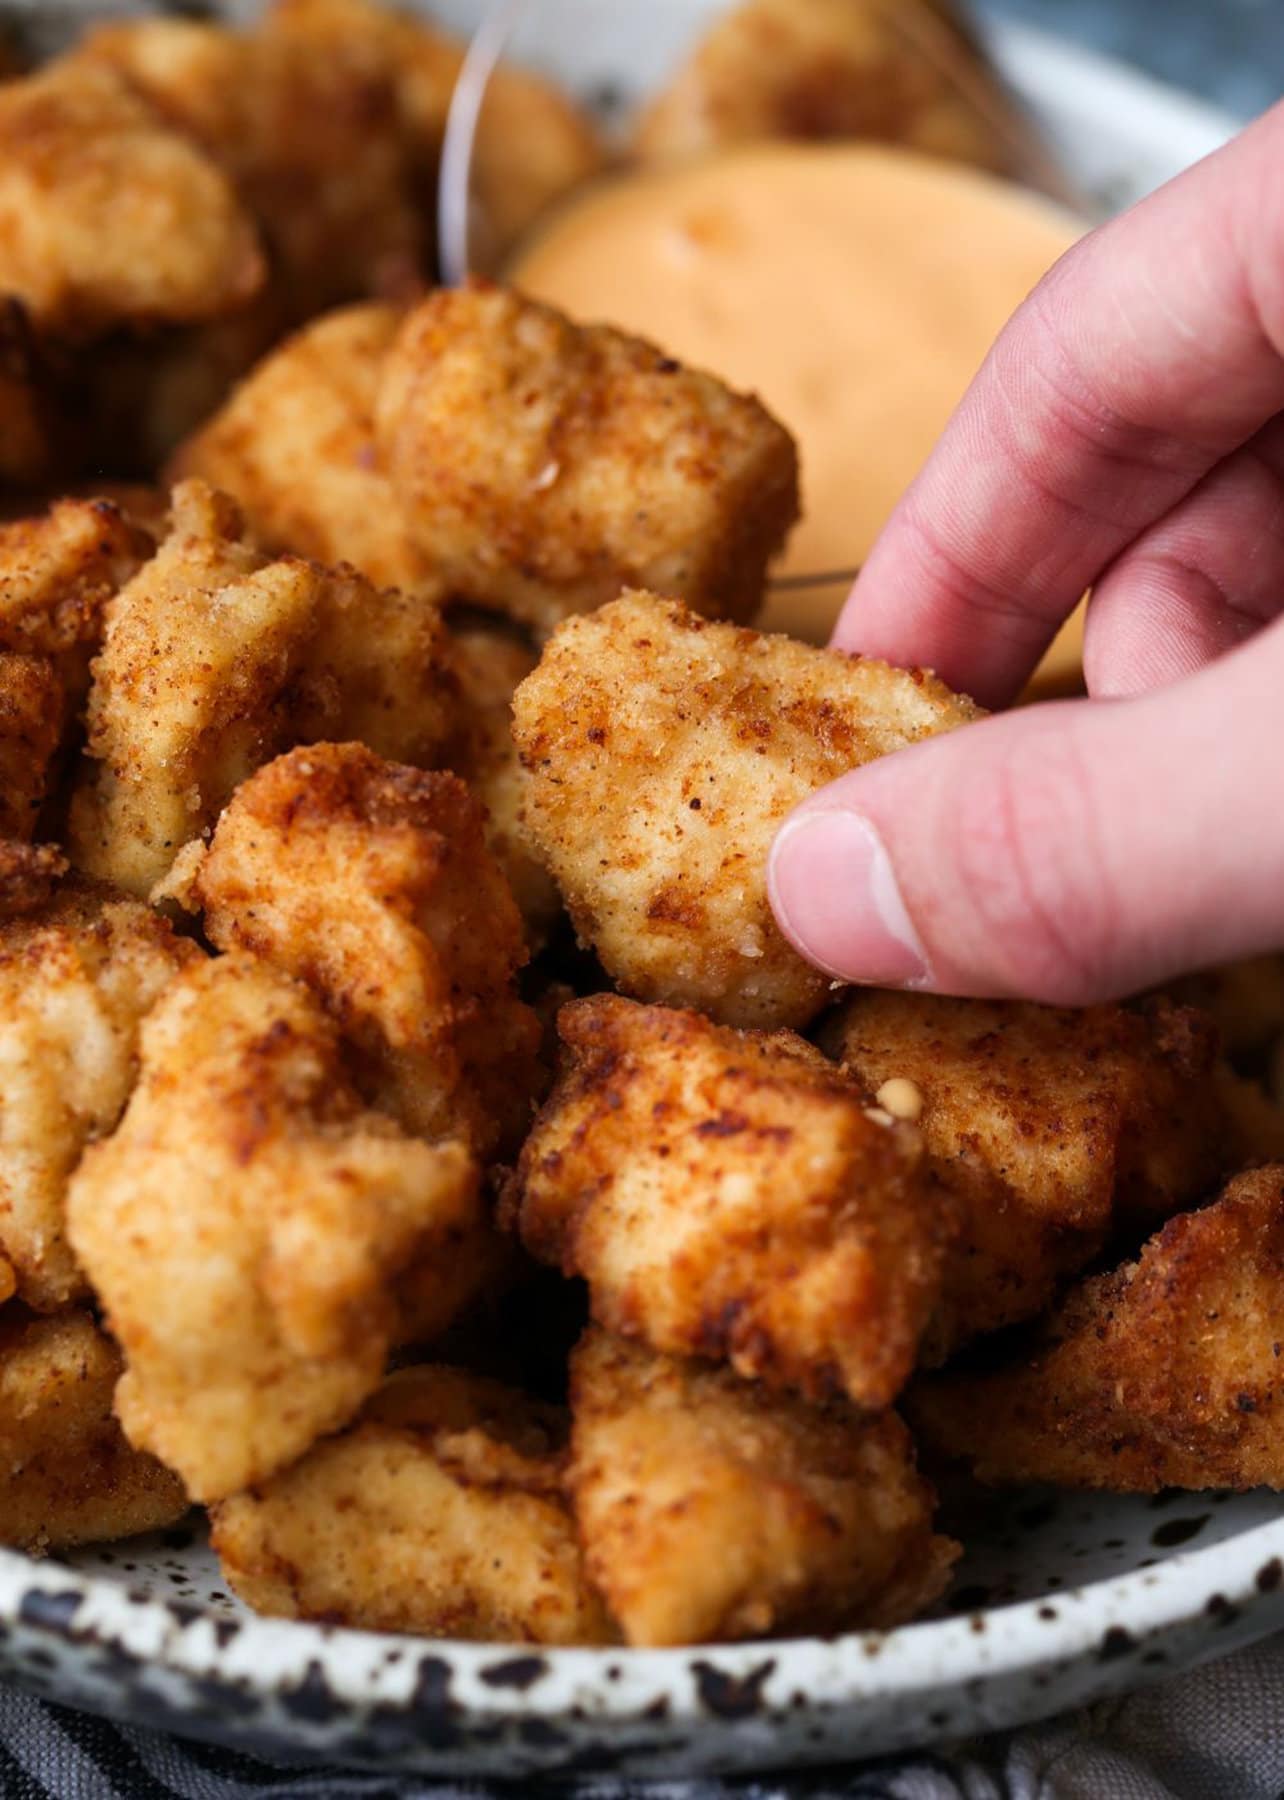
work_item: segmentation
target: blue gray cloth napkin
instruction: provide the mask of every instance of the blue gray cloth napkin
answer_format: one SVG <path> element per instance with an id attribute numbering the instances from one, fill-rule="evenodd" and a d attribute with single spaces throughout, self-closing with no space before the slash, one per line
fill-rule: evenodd
<path id="1" fill-rule="evenodd" d="M 5 1800 L 510 1800 L 517 1792 L 532 1800 L 789 1800 L 1284 1800 L 1284 1639 L 1277 1639 L 1128 1698 L 1104 1703 L 1068 1718 L 959 1749 L 902 1757 L 860 1767 L 746 1780 L 647 1783 L 615 1777 L 564 1784 L 523 1782 L 519 1788 L 379 1774 L 279 1768 L 239 1754 L 73 1713 L 0 1687 L 0 1795 Z"/>

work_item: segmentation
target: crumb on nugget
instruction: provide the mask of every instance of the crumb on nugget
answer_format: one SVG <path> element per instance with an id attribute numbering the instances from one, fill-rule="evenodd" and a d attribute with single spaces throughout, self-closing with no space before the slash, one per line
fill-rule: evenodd
<path id="1" fill-rule="evenodd" d="M 195 946 L 176 937 L 165 920 L 142 905 L 85 883 L 70 881 L 37 910 L 0 923 L 0 1205 L 0 1251 L 15 1270 L 18 1295 L 37 1311 L 55 1311 L 88 1291 L 65 1234 L 67 1184 L 87 1145 L 114 1130 L 137 1075 L 139 1024 L 177 971 L 201 956 Z"/>
<path id="2" fill-rule="evenodd" d="M 761 603 L 767 562 L 781 547 L 798 514 L 798 459 L 791 437 L 754 399 L 734 393 L 716 378 L 684 368 L 648 344 L 603 326 L 582 326 L 510 291 L 476 285 L 432 294 L 406 319 L 385 367 L 377 408 L 378 443 L 409 534 L 454 595 L 505 610 L 544 633 L 569 613 L 584 612 L 616 598 L 622 587 L 646 585 L 681 594 L 700 613 L 746 619 Z"/>
<path id="3" fill-rule="evenodd" d="M 444 664 L 448 644 L 439 611 L 429 598 L 375 590 L 352 570 L 329 571 L 298 559 L 271 560 L 247 538 L 235 503 L 193 479 L 174 490 L 172 528 L 155 556 L 108 605 L 104 647 L 95 662 L 89 705 L 89 758 L 72 803 L 68 846 L 77 865 L 143 897 L 165 879 L 182 847 L 210 829 L 238 786 L 260 765 L 302 739 L 366 734 L 383 749 L 429 760 L 454 730 L 454 683 Z"/>
<path id="4" fill-rule="evenodd" d="M 1031 1318 L 1051 1303 L 1061 1282 L 1085 1269 L 1119 1232 L 1158 1222 L 1208 1193 L 1226 1171 L 1230 1132 L 1213 1074 L 1218 1042 L 1210 1023 L 1190 1010 L 1159 1007 L 1145 1013 L 1104 1006 L 1072 1011 L 1034 1005 L 864 991 L 855 993 L 825 1029 L 822 1041 L 864 1088 L 875 1093 L 892 1080 L 911 1083 L 920 1100 L 916 1117 L 934 1174 L 958 1200 L 961 1232 L 946 1258 L 943 1299 L 924 1348 L 927 1359 L 937 1363 L 981 1333 Z"/>
<path id="5" fill-rule="evenodd" d="M 317 745 L 280 758 L 243 785 L 222 818 L 196 881 L 208 935 L 217 946 L 248 949 L 302 978 L 320 995 L 360 1057 L 360 1076 L 370 1096 L 418 1134 L 459 1133 L 485 1154 L 521 1143 L 539 1080 L 539 1021 L 517 997 L 513 979 L 527 956 L 520 916 L 498 866 L 485 845 L 483 812 L 459 778 L 385 762 L 359 745 Z"/>
<path id="6" fill-rule="evenodd" d="M 384 360 L 397 332 L 400 316 L 392 306 L 371 303 L 335 312 L 313 322 L 275 349 L 243 380 L 223 406 L 177 453 L 171 469 L 177 477 L 199 476 L 236 499 L 258 539 L 275 550 L 293 552 L 330 564 L 347 561 L 380 586 L 419 587 L 432 582 L 428 562 L 411 544 L 402 525 L 393 489 L 376 461 L 373 408 Z"/>
<path id="7" fill-rule="evenodd" d="M 405 1137 L 387 1117 L 363 1110 L 344 1075 L 335 1029 L 301 985 L 247 956 L 203 960 L 173 982 L 142 1028 L 140 1079 L 116 1134 L 88 1151 L 70 1186 L 67 1208 L 71 1240 L 127 1359 L 116 1407 L 129 1439 L 180 1472 L 195 1499 L 213 1501 L 266 1478 L 302 1455 L 317 1437 L 344 1426 L 378 1384 L 403 1326 L 397 1283 L 434 1265 L 449 1287 L 457 1246 L 484 1230 L 474 1162 L 461 1143 L 428 1144 Z"/>
<path id="8" fill-rule="evenodd" d="M 679 1646 L 764 1636 L 891 1627 L 919 1614 L 943 1593 L 960 1547 L 931 1531 L 936 1496 L 916 1471 L 909 1434 L 894 1414 L 860 1415 L 840 1401 L 817 1407 L 770 1393 L 722 1369 L 664 1356 L 591 1329 L 572 1359 L 573 1438 L 569 1483 L 588 1568 L 632 1646 Z"/>
<path id="9" fill-rule="evenodd" d="M 920 1143 L 914 1131 L 874 1112 L 851 1083 L 801 1038 L 720 1029 L 702 1017 L 603 996 L 565 1006 L 558 1024 L 567 1053 L 558 1083 L 527 1142 L 505 1203 L 532 1254 L 587 1282 L 597 1322 L 671 1353 L 726 1358 L 739 1373 L 820 1398 L 841 1393 L 869 1409 L 889 1405 L 914 1366 L 919 1339 L 938 1298 L 942 1259 L 953 1220 L 922 1176 Z"/>
<path id="10" fill-rule="evenodd" d="M 773 838 L 791 808 L 849 769 L 975 718 L 978 710 L 931 677 L 702 619 L 678 602 L 634 592 L 591 615 L 564 624 L 514 698 L 515 737 L 530 779 L 524 814 L 529 835 L 558 883 L 577 930 L 623 989 L 643 1000 L 700 1008 L 727 1025 L 803 1028 L 829 999 L 834 983 L 797 954 L 778 930 L 767 898 L 767 858 Z"/>
<path id="11" fill-rule="evenodd" d="M 223 1502 L 213 1513 L 213 1538 L 225 1575 L 237 1593 L 260 1612 L 373 1630 L 550 1645 L 610 1643 L 616 1638 L 601 1604 L 589 1585 L 561 1484 L 565 1425 L 558 1413 L 492 1381 L 441 1366 L 406 1370 L 390 1378 L 347 1432 L 316 1446 L 303 1461 L 271 1481 Z"/>
<path id="12" fill-rule="evenodd" d="M 105 1542 L 172 1525 L 185 1515 L 190 1505 L 179 1478 L 149 1455 L 131 1449 L 112 1412 L 112 1396 L 122 1366 L 119 1352 L 86 1311 L 71 1310 L 43 1319 L 8 1311 L 0 1319 L 0 1542 L 38 1554 L 88 1543 Z"/>
<path id="13" fill-rule="evenodd" d="M 1120 1492 L 1153 1492 L 1165 1488 L 1284 1488 L 1284 1363 L 1284 1164 L 1239 1177 L 1214 1204 L 1172 1220 L 1147 1243 L 1136 1262 L 1079 1284 L 1041 1327 L 1033 1345 L 992 1369 L 951 1371 L 921 1382 L 912 1394 L 912 1414 L 923 1437 L 936 1451 L 968 1461 L 979 1479 L 993 1484 L 1034 1481 Z"/>
<path id="14" fill-rule="evenodd" d="M 187 321 L 216 317 L 248 301 L 263 281 L 264 266 L 255 228 L 219 167 L 182 133 L 173 128 L 116 73 L 72 57 L 56 61 L 37 73 L 0 85 L 0 290 L 20 299 L 41 331 L 76 337 L 90 337 L 119 325 Z"/>

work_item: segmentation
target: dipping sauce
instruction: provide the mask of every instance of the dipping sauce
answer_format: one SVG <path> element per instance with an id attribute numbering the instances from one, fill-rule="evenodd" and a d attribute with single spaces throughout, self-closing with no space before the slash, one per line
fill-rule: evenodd
<path id="1" fill-rule="evenodd" d="M 1084 228 L 1043 198 L 970 169 L 895 149 L 853 144 L 800 145 L 775 142 L 735 150 L 675 169 L 625 176 L 595 187 L 556 214 L 507 273 L 517 286 L 581 319 L 610 322 L 652 339 L 676 356 L 757 393 L 796 436 L 801 447 L 805 513 L 780 573 L 813 572 L 859 565 L 899 496 L 920 466 L 1008 316 Z M 843 584 L 772 597 L 762 623 L 823 642 L 847 592 Z M 1061 673 L 1078 667 L 1077 631 L 1056 659 Z"/>

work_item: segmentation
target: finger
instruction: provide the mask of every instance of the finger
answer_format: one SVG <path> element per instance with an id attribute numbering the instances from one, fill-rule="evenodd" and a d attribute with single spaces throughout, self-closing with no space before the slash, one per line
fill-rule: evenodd
<path id="1" fill-rule="evenodd" d="M 1097 697 L 1127 697 L 1186 677 L 1251 637 L 1284 611 L 1284 421 L 1275 420 L 1253 443 L 1217 468 L 1185 501 L 1123 554 L 1098 583 L 1089 606 L 1084 668 L 1090 692 Z"/>
<path id="2" fill-rule="evenodd" d="M 1284 407 L 1284 183 L 1277 178 L 1284 152 L 1284 108 L 1277 108 L 1223 150 L 1072 250 L 1038 288 L 1003 333 L 936 450 L 876 545 L 835 632 L 835 645 L 899 663 L 934 667 L 951 684 L 994 706 L 1013 698 L 1077 599 L 1139 534 L 1163 517 L 1219 463 Z"/>
<path id="3" fill-rule="evenodd" d="M 1058 703 L 992 718 L 855 771 L 804 804 L 786 823 L 772 851 L 769 887 L 780 926 L 802 954 L 842 980 L 982 996 L 1020 996 L 1073 1006 L 1133 992 L 1174 973 L 1263 951 L 1284 942 L 1284 847 L 1276 773 L 1284 760 L 1284 624 L 1276 624 L 1255 643 L 1181 684 L 1129 701 Z"/>

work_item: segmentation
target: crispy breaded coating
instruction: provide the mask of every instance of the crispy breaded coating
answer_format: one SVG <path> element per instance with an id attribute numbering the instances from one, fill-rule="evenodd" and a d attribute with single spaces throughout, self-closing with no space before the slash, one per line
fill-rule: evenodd
<path id="1" fill-rule="evenodd" d="M 947 1258 L 942 1301 L 925 1346 L 925 1358 L 936 1363 L 979 1334 L 1032 1317 L 1050 1304 L 1060 1283 L 1098 1257 L 1116 1231 L 1158 1222 L 1208 1193 L 1228 1167 L 1228 1124 L 1213 1073 L 1218 1041 L 1210 1022 L 1188 1010 L 1159 1006 L 1145 1015 L 1106 1005 L 1075 1012 L 1015 1002 L 987 1002 L 868 990 L 856 993 L 825 1029 L 822 1043 L 866 1090 L 897 1106 L 907 1094 L 936 1176 L 958 1199 L 962 1231 Z"/>
<path id="2" fill-rule="evenodd" d="M 450 1285 L 455 1247 L 484 1230 L 474 1162 L 458 1141 L 432 1146 L 403 1136 L 389 1119 L 362 1109 L 342 1070 L 336 1031 L 303 987 L 250 957 L 229 955 L 194 965 L 173 983 L 142 1028 L 142 1073 L 117 1133 L 88 1151 L 70 1186 L 67 1209 L 70 1237 L 128 1361 L 116 1408 L 130 1440 L 178 1470 L 195 1499 L 209 1502 L 261 1481 L 298 1458 L 317 1437 L 344 1426 L 378 1384 L 403 1322 L 397 1284 L 435 1264 Z"/>
<path id="3" fill-rule="evenodd" d="M 918 1135 L 866 1107 L 857 1088 L 794 1034 L 749 1034 L 715 1026 L 701 1017 L 600 995 L 563 1008 L 558 1025 L 567 1052 L 557 1085 L 528 1140 L 507 1197 L 507 1208 L 532 1254 L 588 1282 L 593 1315 L 601 1325 L 667 1352 L 727 1359 L 739 1374 L 820 1398 L 843 1393 L 866 1408 L 890 1405 L 914 1366 L 919 1338 L 936 1303 L 951 1214 L 922 1178 Z"/>
<path id="4" fill-rule="evenodd" d="M 142 100 L 111 69 L 65 58 L 34 74 L 0 86 L 0 289 L 20 299 L 41 331 L 84 339 L 117 325 L 188 321 L 217 317 L 250 300 L 263 279 L 263 263 L 254 226 L 216 164 Z"/>
<path id="5" fill-rule="evenodd" d="M 396 334 L 400 315 L 389 305 L 369 304 L 342 310 L 311 323 L 270 354 L 238 387 L 223 408 L 178 452 L 171 469 L 178 476 L 197 476 L 235 497 L 258 538 L 268 546 L 330 563 L 349 562 L 380 586 L 420 587 L 430 580 L 429 564 L 407 539 L 388 480 L 378 466 L 374 442 L 375 397 L 385 356 Z"/>
<path id="6" fill-rule="evenodd" d="M 563 910 L 556 884 L 530 849 L 520 822 L 527 781 L 513 738 L 512 699 L 517 688 L 539 661 L 527 643 L 505 630 L 471 622 L 451 630 L 452 662 L 462 690 L 462 725 L 459 741 L 448 761 L 467 781 L 487 809 L 487 840 L 507 879 L 526 924 L 529 939 L 536 948 L 543 943 Z"/>
<path id="7" fill-rule="evenodd" d="M 775 925 L 766 890 L 768 848 L 787 813 L 815 790 L 853 767 L 979 716 L 973 705 L 928 676 L 702 620 L 677 602 L 634 592 L 590 617 L 566 622 L 514 698 L 515 738 L 530 779 L 524 814 L 530 837 L 558 883 L 576 928 L 620 986 L 643 1000 L 699 1007 L 727 1025 L 800 1028 L 819 1012 L 835 984 L 796 954 Z"/>
<path id="8" fill-rule="evenodd" d="M 899 144 L 1001 173 L 1018 173 L 1026 131 L 954 7 L 943 0 L 747 0 L 719 16 L 688 60 L 643 111 L 632 140 L 635 152 L 647 161 L 672 161 L 762 139 L 862 139 Z"/>
<path id="9" fill-rule="evenodd" d="M 189 1502 L 179 1479 L 150 1456 L 131 1449 L 112 1413 L 112 1397 L 121 1366 L 119 1352 L 86 1312 L 73 1310 L 42 1319 L 7 1311 L 0 1320 L 0 1542 L 36 1553 L 122 1538 L 171 1525 L 187 1514 Z"/>
<path id="10" fill-rule="evenodd" d="M 1181 1488 L 1284 1488 L 1284 1383 L 1279 1347 L 1284 1341 L 1284 1166 L 1276 1165 L 1236 1179 L 1215 1204 L 1172 1220 L 1146 1245 L 1137 1261 L 1075 1287 L 1027 1352 L 988 1372 L 960 1371 L 922 1381 L 914 1392 L 913 1414 L 926 1440 L 942 1453 L 967 1459 L 980 1479 L 991 1483 L 1037 1481 L 1123 1492 Z"/>
<path id="11" fill-rule="evenodd" d="M 109 502 L 67 500 L 56 503 L 47 514 L 0 523 L 0 836 L 22 840 L 31 838 L 51 789 L 68 732 L 87 690 L 90 655 L 100 636 L 106 603 L 137 569 L 151 545 Z"/>
<path id="12" fill-rule="evenodd" d="M 768 1393 L 724 1370 L 657 1354 L 595 1329 L 588 1333 L 572 1360 L 573 1438 L 569 1481 L 588 1570 L 633 1646 L 678 1646 L 759 1636 L 890 1627 L 915 1617 L 942 1595 L 960 1547 L 931 1531 L 936 1495 L 916 1473 L 909 1435 L 894 1413 L 861 1416 L 841 1401 L 818 1407 Z"/>
<path id="13" fill-rule="evenodd" d="M 85 883 L 70 881 L 39 910 L 0 922 L 0 1205 L 0 1252 L 15 1267 L 19 1296 L 39 1311 L 53 1311 L 86 1294 L 86 1285 L 66 1239 L 65 1210 L 68 1181 L 88 1144 L 112 1131 L 122 1113 L 137 1072 L 139 1024 L 176 972 L 201 954 L 194 945 L 175 936 L 166 920 L 145 907 Z"/>
<path id="14" fill-rule="evenodd" d="M 631 585 L 651 585 L 681 594 L 695 610 L 715 616 L 749 617 L 761 601 L 766 568 L 798 516 L 798 464 L 793 440 L 755 399 L 734 393 L 714 377 L 685 369 L 648 344 L 603 326 L 577 326 L 557 312 L 505 290 L 477 286 L 434 293 L 407 317 L 385 366 L 376 415 L 379 448 L 411 537 L 454 595 L 503 609 L 543 632 L 568 614 L 592 610 Z"/>
<path id="15" fill-rule="evenodd" d="M 561 1484 L 564 1423 L 555 1412 L 493 1382 L 445 1367 L 409 1369 L 389 1379 L 350 1430 L 315 1447 L 303 1461 L 263 1486 L 223 1502 L 213 1513 L 213 1540 L 229 1584 L 260 1612 L 367 1629 L 447 1637 L 554 1645 L 610 1643 L 616 1636 L 587 1579 Z"/>
<path id="16" fill-rule="evenodd" d="M 68 863 L 58 846 L 53 844 L 34 845 L 20 840 L 0 838 L 0 922 L 32 914 L 48 903 L 58 882 L 67 871 Z"/>
<path id="17" fill-rule="evenodd" d="M 359 1054 L 362 1079 L 368 1096 L 419 1135 L 464 1135 L 482 1155 L 515 1148 L 527 1129 L 540 1076 L 538 1020 L 517 998 L 513 978 L 527 958 L 521 920 L 502 874 L 485 845 L 483 812 L 458 778 L 386 762 L 358 745 L 319 745 L 281 757 L 242 785 L 220 822 L 195 884 L 210 939 L 222 948 L 246 948 L 304 979 L 322 998 Z"/>
<path id="18" fill-rule="evenodd" d="M 429 595 L 378 592 L 351 570 L 328 571 L 297 559 L 271 560 L 243 537 L 240 516 L 233 503 L 192 480 L 174 491 L 172 528 L 156 556 L 111 603 L 89 704 L 89 767 L 83 771 L 70 814 L 69 845 L 76 864 L 143 896 L 164 881 L 183 846 L 209 829 L 239 784 L 262 764 L 296 742 L 359 736 L 391 755 L 432 762 L 457 730 L 457 688 L 448 664 L 448 638 L 438 608 Z"/>
<path id="19" fill-rule="evenodd" d="M 80 55 L 118 71 L 165 116 L 196 140 L 226 173 L 260 226 L 272 260 L 272 281 L 284 318 L 298 321 L 335 304 L 366 296 L 414 290 L 422 281 L 427 251 L 424 222 L 409 180 L 393 69 L 360 42 L 315 29 L 287 12 L 269 12 L 255 28 L 241 32 L 193 20 L 153 18 L 112 23 L 89 34 Z"/>

